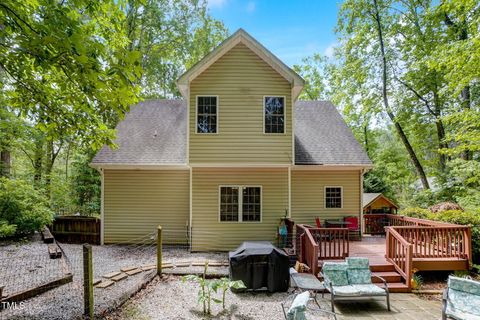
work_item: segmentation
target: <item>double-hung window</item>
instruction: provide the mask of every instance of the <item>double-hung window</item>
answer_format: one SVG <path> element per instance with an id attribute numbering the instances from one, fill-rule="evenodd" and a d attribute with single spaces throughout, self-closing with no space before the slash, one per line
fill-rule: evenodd
<path id="1" fill-rule="evenodd" d="M 231 221 L 238 222 L 257 222 L 261 221 L 261 187 L 257 186 L 220 186 L 220 221 L 225 222 Z"/>
<path id="2" fill-rule="evenodd" d="M 332 187 L 329 186 L 325 187 L 325 208 L 342 208 L 342 187 Z"/>
<path id="3" fill-rule="evenodd" d="M 218 107 L 218 96 L 197 96 L 196 129 L 196 133 L 217 133 Z"/>
<path id="4" fill-rule="evenodd" d="M 264 133 L 285 133 L 285 97 L 271 96 L 264 96 Z"/>

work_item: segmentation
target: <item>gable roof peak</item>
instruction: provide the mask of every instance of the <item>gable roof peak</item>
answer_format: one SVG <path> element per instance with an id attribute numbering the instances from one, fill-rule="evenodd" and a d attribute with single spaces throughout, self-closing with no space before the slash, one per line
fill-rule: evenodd
<path id="1" fill-rule="evenodd" d="M 300 76 L 266 48 L 259 42 L 243 29 L 241 27 L 208 54 L 178 78 L 177 83 L 179 90 L 184 97 L 187 98 L 189 85 L 192 80 L 193 80 L 225 54 L 238 44 L 241 43 L 245 45 L 289 82 L 292 84 L 293 94 L 293 98 L 296 99 L 303 87 L 305 82 L 301 76 Z"/>

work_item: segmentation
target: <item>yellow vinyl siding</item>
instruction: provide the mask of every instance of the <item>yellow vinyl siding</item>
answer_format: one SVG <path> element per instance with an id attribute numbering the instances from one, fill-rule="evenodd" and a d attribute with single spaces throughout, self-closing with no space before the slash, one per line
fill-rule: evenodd
<path id="1" fill-rule="evenodd" d="M 288 173 L 287 168 L 269 169 L 206 168 L 194 168 L 192 172 L 192 210 L 193 214 L 192 251 L 232 250 L 244 241 L 251 240 L 264 240 L 275 241 L 280 218 L 284 216 L 285 210 L 288 206 Z M 262 213 L 261 222 L 219 222 L 219 185 L 262 186 Z"/>
<path id="2" fill-rule="evenodd" d="M 191 164 L 204 164 L 211 163 L 226 164 L 237 163 L 290 164 L 292 160 L 292 127 L 291 84 L 243 44 L 238 44 L 190 83 L 190 101 L 189 160 Z M 198 95 L 213 95 L 218 96 L 218 123 L 217 134 L 196 134 L 196 99 Z M 264 111 L 263 96 L 285 96 L 285 118 L 286 122 L 284 134 L 264 134 L 263 121 Z"/>
<path id="3" fill-rule="evenodd" d="M 309 170 L 300 171 L 298 170 L 292 170 L 291 174 L 292 210 L 292 219 L 297 223 L 315 225 L 315 217 L 320 217 L 321 220 L 330 219 L 338 219 L 351 215 L 360 216 L 361 208 L 360 171 L 331 171 Z M 325 208 L 324 197 L 325 186 L 338 186 L 343 188 L 343 208 Z"/>
<path id="4" fill-rule="evenodd" d="M 138 242 L 146 239 L 140 239 L 156 231 L 158 224 L 164 228 L 164 242 L 187 243 L 186 225 L 189 218 L 189 170 L 165 170 L 151 171 L 129 170 L 105 170 L 104 175 L 104 231 L 105 243 L 130 242 Z"/>

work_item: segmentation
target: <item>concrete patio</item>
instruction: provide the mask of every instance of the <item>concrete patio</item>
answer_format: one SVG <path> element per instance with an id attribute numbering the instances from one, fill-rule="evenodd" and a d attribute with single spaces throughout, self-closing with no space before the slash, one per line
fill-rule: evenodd
<path id="1" fill-rule="evenodd" d="M 360 302 L 346 301 L 336 303 L 336 310 L 338 319 L 367 319 L 371 320 L 376 319 L 387 319 L 410 320 L 416 319 L 429 320 L 436 320 L 441 319 L 441 310 L 442 306 L 441 301 L 427 300 L 421 299 L 414 294 L 396 293 L 390 295 L 391 303 L 391 312 L 387 311 L 383 302 L 379 300 L 365 300 Z M 321 302 L 322 307 L 328 307 L 330 301 Z"/>

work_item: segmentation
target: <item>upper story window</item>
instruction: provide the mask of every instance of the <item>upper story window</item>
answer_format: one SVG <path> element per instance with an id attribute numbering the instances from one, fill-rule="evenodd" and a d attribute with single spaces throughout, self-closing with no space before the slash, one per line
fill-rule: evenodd
<path id="1" fill-rule="evenodd" d="M 285 133 L 285 97 L 271 96 L 264 96 L 264 133 Z"/>
<path id="2" fill-rule="evenodd" d="M 217 114 L 218 110 L 218 96 L 197 96 L 197 106 L 196 127 L 197 133 L 217 133 L 217 122 L 218 118 Z"/>
<path id="3" fill-rule="evenodd" d="M 331 187 L 327 186 L 326 188 L 325 186 L 325 208 L 342 208 L 342 187 Z"/>
<path id="4" fill-rule="evenodd" d="M 220 207 L 220 221 L 225 222 L 257 222 L 261 221 L 261 187 L 257 186 L 220 186 L 220 199 L 219 203 Z"/>

